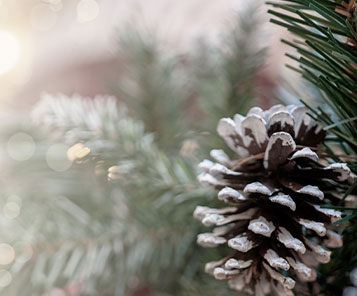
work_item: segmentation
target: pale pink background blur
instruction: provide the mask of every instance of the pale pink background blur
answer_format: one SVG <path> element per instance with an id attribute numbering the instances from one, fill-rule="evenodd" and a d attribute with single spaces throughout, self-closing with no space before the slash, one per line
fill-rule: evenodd
<path id="1" fill-rule="evenodd" d="M 110 85 L 116 78 L 120 70 L 120 63 L 116 51 L 116 31 L 130 19 L 155 28 L 161 35 L 167 47 L 179 51 L 189 50 L 193 39 L 203 35 L 215 40 L 232 18 L 235 9 L 241 9 L 252 2 L 245 0 L 182 0 L 178 1 L 168 0 L 41 0 L 0 0 L 0 30 L 11 33 L 18 41 L 20 50 L 17 62 L 13 68 L 0 76 L 0 105 L 21 106 L 28 106 L 38 99 L 42 91 L 53 92 L 62 92 L 68 94 L 76 92 L 85 95 L 106 94 L 111 92 Z M 268 71 L 271 78 L 275 80 L 284 70 L 283 54 L 286 49 L 278 40 L 287 32 L 268 22 L 267 7 L 263 3 L 264 33 L 261 42 L 270 46 L 268 62 Z M 0 49 L 0 58 L 6 56 Z"/>

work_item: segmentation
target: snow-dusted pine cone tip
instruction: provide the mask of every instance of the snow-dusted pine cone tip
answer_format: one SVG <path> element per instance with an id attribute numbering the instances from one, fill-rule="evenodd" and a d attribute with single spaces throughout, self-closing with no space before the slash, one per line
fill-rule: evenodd
<path id="1" fill-rule="evenodd" d="M 203 172 L 198 178 L 202 185 L 213 187 L 219 190 L 218 199 L 229 204 L 226 208 L 217 209 L 200 206 L 195 209 L 194 216 L 206 226 L 215 226 L 212 232 L 200 234 L 197 240 L 199 244 L 205 247 L 214 247 L 227 244 L 233 250 L 231 254 L 219 261 L 206 263 L 205 270 L 219 280 L 227 279 L 231 288 L 259 296 L 272 292 L 278 295 L 293 295 L 296 277 L 301 281 L 314 281 L 316 277 L 315 266 L 319 263 L 327 263 L 330 259 L 330 251 L 323 248 L 321 244 L 331 248 L 340 247 L 342 243 L 341 237 L 331 229 L 330 223 L 342 218 L 339 211 L 319 207 L 325 197 L 332 200 L 338 198 L 327 192 L 326 178 L 330 186 L 335 182 L 345 182 L 352 175 L 346 164 L 337 163 L 326 166 L 320 163 L 314 148 L 324 139 L 325 131 L 306 114 L 306 108 L 302 106 L 287 106 L 277 105 L 265 111 L 257 107 L 252 108 L 246 117 L 236 114 L 233 119 L 227 118 L 221 119 L 218 125 L 218 132 L 232 150 L 244 158 L 239 161 L 233 161 L 221 150 L 211 150 L 211 156 L 216 162 L 205 160 L 199 165 Z"/>

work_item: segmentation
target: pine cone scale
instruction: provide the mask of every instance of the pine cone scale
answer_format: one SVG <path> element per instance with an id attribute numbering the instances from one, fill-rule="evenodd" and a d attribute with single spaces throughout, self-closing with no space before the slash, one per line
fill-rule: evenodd
<path id="1" fill-rule="evenodd" d="M 322 199 L 334 197 L 323 192 L 328 188 L 322 180 L 327 179 L 331 182 L 344 182 L 349 178 L 351 173 L 348 167 L 343 164 L 324 165 L 319 163 L 319 156 L 311 149 L 322 141 L 325 133 L 306 113 L 306 109 L 302 107 L 276 105 L 266 111 L 256 107 L 251 109 L 247 116 L 235 115 L 234 119 L 224 118 L 219 121 L 217 131 L 231 149 L 242 156 L 247 157 L 247 161 L 232 161 L 222 150 L 213 150 L 211 155 L 218 163 L 206 160 L 199 165 L 203 172 L 198 178 L 202 185 L 218 188 L 218 199 L 228 204 L 228 208 L 219 209 L 197 208 L 194 216 L 207 226 L 215 226 L 212 232 L 203 234 L 198 237 L 198 244 L 209 247 L 218 247 L 224 244 L 233 250 L 232 254 L 220 260 L 206 264 L 206 271 L 219 280 L 227 280 L 231 289 L 242 290 L 253 295 L 264 295 L 273 291 L 278 295 L 294 295 L 292 291 L 296 280 L 279 272 L 283 270 L 303 281 L 313 281 L 316 277 L 316 273 L 311 266 L 318 263 L 327 263 L 331 253 L 316 243 L 326 241 L 326 246 L 341 246 L 342 241 L 337 233 L 332 231 L 330 224 L 342 215 L 337 211 L 327 211 L 319 206 Z"/>

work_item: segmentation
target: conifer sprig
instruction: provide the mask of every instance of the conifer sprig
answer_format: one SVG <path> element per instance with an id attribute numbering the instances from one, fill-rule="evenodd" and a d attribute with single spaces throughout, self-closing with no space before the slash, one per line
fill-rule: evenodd
<path id="1" fill-rule="evenodd" d="M 294 34 L 297 38 L 292 41 L 284 40 L 281 41 L 296 50 L 296 54 L 286 53 L 294 62 L 287 66 L 299 73 L 320 92 L 322 97 L 314 100 L 326 105 L 318 105 L 301 100 L 309 108 L 311 117 L 323 124 L 324 128 L 335 135 L 323 144 L 333 160 L 340 161 L 339 152 L 351 157 L 344 159 L 353 172 L 357 173 L 357 162 L 355 158 L 357 150 L 357 13 L 355 0 L 342 1 L 338 0 L 284 0 L 280 1 L 267 2 L 275 8 L 269 11 L 272 16 L 271 22 L 284 27 Z M 356 193 L 356 183 L 351 180 L 350 188 L 345 188 L 342 200 L 339 205 L 327 205 L 325 207 L 339 209 L 344 212 L 343 218 L 336 222 L 344 236 L 344 246 L 333 253 L 331 262 L 320 269 L 319 282 L 322 288 L 323 295 L 333 295 L 340 294 L 342 289 L 349 284 L 348 274 L 357 264 L 352 250 L 357 248 L 356 240 L 353 235 L 357 229 L 357 214 L 356 201 L 349 206 L 343 204 Z M 337 275 L 332 282 L 328 283 L 327 278 L 332 274 Z"/>
<path id="2" fill-rule="evenodd" d="M 301 74 L 304 78 L 321 90 L 323 99 L 333 112 L 333 116 L 323 108 L 312 105 L 310 109 L 313 116 L 324 125 L 326 129 L 335 134 L 340 139 L 346 143 L 354 154 L 357 152 L 357 127 L 356 123 L 357 101 L 357 45 L 356 9 L 355 0 L 347 1 L 289 0 L 276 2 L 267 2 L 277 9 L 268 11 L 274 16 L 270 21 L 284 27 L 285 27 L 299 38 L 293 41 L 282 40 L 283 42 L 295 49 L 298 55 L 289 53 L 288 56 L 298 63 L 298 68 L 294 65 L 288 66 Z"/>

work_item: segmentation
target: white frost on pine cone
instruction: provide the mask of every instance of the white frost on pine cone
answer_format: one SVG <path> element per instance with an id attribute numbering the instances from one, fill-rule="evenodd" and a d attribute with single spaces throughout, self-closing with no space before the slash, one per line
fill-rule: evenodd
<path id="1" fill-rule="evenodd" d="M 222 150 L 212 150 L 210 154 L 213 160 L 204 160 L 199 166 L 203 173 L 197 178 L 202 185 L 218 189 L 218 200 L 230 205 L 220 210 L 197 206 L 194 216 L 207 226 L 215 227 L 211 233 L 201 234 L 198 238 L 198 243 L 208 247 L 226 245 L 232 249 L 233 253 L 217 261 L 206 263 L 205 271 L 222 280 L 227 279 L 230 288 L 250 294 L 261 296 L 273 292 L 280 296 L 293 296 L 295 281 L 292 277 L 281 274 L 279 270 L 285 270 L 289 275 L 294 276 L 302 282 L 313 281 L 317 278 L 314 268 L 317 264 L 329 262 L 331 253 L 319 244 L 324 244 L 328 247 L 341 247 L 342 238 L 332 230 L 331 223 L 341 218 L 341 212 L 319 206 L 324 199 L 338 198 L 327 191 L 323 182 L 316 182 L 316 180 L 328 179 L 338 183 L 348 183 L 354 177 L 347 165 L 342 163 L 326 165 L 324 159 L 320 162 L 317 146 L 324 140 L 325 132 L 316 122 L 307 115 L 305 106 L 290 106 L 276 105 L 265 111 L 258 107 L 252 108 L 245 117 L 237 113 L 233 118 L 224 118 L 219 121 L 217 131 L 231 149 L 245 159 L 239 161 L 232 159 Z M 311 238 L 307 239 L 306 234 Z"/>

